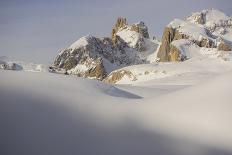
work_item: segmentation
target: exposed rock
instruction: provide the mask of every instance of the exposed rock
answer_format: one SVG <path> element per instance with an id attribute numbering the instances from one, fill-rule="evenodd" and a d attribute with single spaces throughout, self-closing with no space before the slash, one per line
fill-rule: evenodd
<path id="1" fill-rule="evenodd" d="M 193 14 L 191 15 L 193 16 L 188 17 L 188 21 L 189 20 L 195 21 L 194 22 L 202 25 L 205 24 L 206 20 L 206 13 L 204 12 L 198 12 Z"/>
<path id="2" fill-rule="evenodd" d="M 69 74 L 73 74 L 84 77 L 89 77 L 98 79 L 102 80 L 106 75 L 106 72 L 104 67 L 102 58 L 105 58 L 110 61 L 113 62 L 115 61 L 113 57 L 112 47 L 113 48 L 114 48 L 110 39 L 105 38 L 102 40 L 98 38 L 96 38 L 92 36 L 88 36 L 84 38 L 81 39 L 86 39 L 87 44 L 73 49 L 67 49 L 61 52 L 57 57 L 54 62 L 53 66 L 53 71 L 57 69 L 55 68 L 60 68 L 60 69 L 62 73 L 64 69 Z"/>
<path id="3" fill-rule="evenodd" d="M 171 61 L 180 61 L 181 59 L 181 54 L 179 53 L 181 53 L 178 48 L 171 44 L 170 45 L 170 50 L 168 60 Z"/>
<path id="4" fill-rule="evenodd" d="M 112 30 L 111 38 L 114 45 L 115 44 L 119 41 L 119 38 L 124 39 L 124 40 L 130 47 L 135 48 L 140 51 L 144 51 L 145 50 L 144 45 L 144 38 L 147 39 L 149 39 L 149 36 L 148 29 L 144 22 L 141 21 L 141 22 L 130 25 L 127 22 L 126 18 L 119 17 L 116 22 Z M 136 45 L 130 46 L 131 43 L 129 42 L 136 42 Z M 138 34 L 133 34 L 132 32 L 136 32 Z M 132 37 L 129 41 L 128 40 L 129 37 Z M 139 36 L 141 36 L 137 39 L 135 39 Z M 131 40 L 133 40 L 132 38 L 134 38 L 134 41 Z M 126 37 L 127 39 L 124 38 Z"/>
<path id="5" fill-rule="evenodd" d="M 56 58 L 53 64 L 50 68 L 50 71 L 60 73 L 71 74 L 83 77 L 93 78 L 101 80 L 103 79 L 110 73 L 115 69 L 117 69 L 131 65 L 139 64 L 148 63 L 148 57 L 152 54 L 151 51 L 153 51 L 158 47 L 158 43 L 147 39 L 149 38 L 148 29 L 144 22 L 140 22 L 136 24 L 128 25 L 125 18 L 119 17 L 116 22 L 113 28 L 112 33 L 112 38 L 98 38 L 90 35 L 81 38 L 74 43 L 69 47 L 61 52 Z"/>
<path id="6" fill-rule="evenodd" d="M 170 46 L 170 45 L 172 41 L 183 39 L 187 39 L 196 44 L 200 47 L 210 48 L 214 48 L 216 47 L 215 43 L 212 38 L 213 38 L 212 34 L 209 31 L 205 30 L 205 32 L 208 36 L 208 38 L 201 37 L 201 39 L 200 40 L 196 40 L 192 37 L 187 34 L 182 33 L 184 32 L 179 32 L 178 28 L 166 27 L 163 33 L 161 44 L 161 45 L 157 54 L 157 58 L 159 58 L 159 61 L 162 62 L 183 60 L 182 58 L 178 58 L 177 60 L 178 55 L 179 55 L 180 57 L 180 53 L 178 54 L 178 52 L 177 48 L 176 48 L 172 46 L 172 50 Z M 176 52 L 173 52 L 174 51 Z"/>
<path id="7" fill-rule="evenodd" d="M 119 29 L 123 28 L 127 25 L 127 21 L 126 18 L 119 17 L 116 22 L 112 30 L 112 34 L 111 34 L 113 42 L 114 43 L 116 43 L 117 39 L 116 35 L 119 30 Z"/>
<path id="8" fill-rule="evenodd" d="M 130 65 L 146 63 L 146 56 L 145 58 L 142 53 L 138 49 L 142 49 L 145 44 L 138 44 L 139 43 L 145 42 L 145 38 L 141 38 L 142 40 L 137 41 L 138 47 L 130 47 L 127 42 L 124 41 L 121 37 L 116 35 L 117 39 L 117 43 L 113 43 L 112 39 L 108 38 L 102 38 L 102 39 L 89 35 L 90 36 L 83 37 L 73 44 L 68 48 L 62 51 L 56 58 L 53 64 L 50 68 L 51 72 L 70 74 L 76 75 L 82 77 L 86 77 L 93 78 L 101 80 L 106 77 L 107 74 L 113 71 L 112 69 L 116 69 Z"/>
<path id="9" fill-rule="evenodd" d="M 222 12 L 218 10 L 214 9 L 210 9 L 208 10 L 204 10 L 200 12 L 193 13 L 192 15 L 188 17 L 184 20 L 178 19 L 173 20 L 165 29 L 163 33 L 161 45 L 158 51 L 157 56 L 158 60 L 162 62 L 172 61 L 176 61 L 178 56 L 178 49 L 170 45 L 173 41 L 181 39 L 187 39 L 200 47 L 209 48 L 216 48 L 219 50 L 231 50 L 231 44 L 232 40 L 229 36 L 231 35 L 232 29 L 232 18 L 226 15 Z M 222 42 L 219 44 L 217 44 L 219 37 L 229 42 L 228 43 Z M 178 60 L 183 60 L 182 58 Z"/>
<path id="10" fill-rule="evenodd" d="M 136 24 L 132 24 L 131 27 L 131 31 L 134 31 L 141 34 L 144 38 L 149 38 L 148 28 L 147 27 L 144 22 L 140 21 L 142 22 L 140 22 Z"/>
<path id="11" fill-rule="evenodd" d="M 24 68 L 22 66 L 16 63 L 12 62 L 8 62 L 0 61 L 0 69 L 9 70 L 16 70 L 14 71 L 18 70 L 22 70 Z"/>
<path id="12" fill-rule="evenodd" d="M 216 47 L 214 41 L 211 40 L 207 38 L 204 38 L 200 41 L 195 41 L 196 44 L 200 47 L 213 48 L 215 48 Z"/>
<path id="13" fill-rule="evenodd" d="M 232 50 L 228 43 L 226 43 L 226 42 L 222 40 L 219 44 L 217 48 L 218 50 L 223 51 L 231 51 Z"/>
<path id="14" fill-rule="evenodd" d="M 87 77 L 94 78 L 99 80 L 103 80 L 107 75 L 107 74 L 104 67 L 103 62 L 104 61 L 100 58 L 94 62 L 97 63 L 93 65 L 95 66 L 91 68 L 87 71 L 86 70 L 85 77 Z"/>
<path id="15" fill-rule="evenodd" d="M 118 70 L 113 72 L 109 75 L 108 75 L 106 79 L 104 79 L 104 82 L 114 84 L 121 80 L 123 78 L 125 78 L 125 76 L 131 80 L 131 81 L 135 81 L 137 80 L 136 76 L 134 76 L 132 72 L 128 70 L 125 70 L 121 69 L 123 70 Z"/>
<path id="16" fill-rule="evenodd" d="M 164 30 L 162 38 L 161 45 L 157 54 L 157 58 L 158 57 L 160 62 L 164 62 L 169 61 L 170 44 L 173 40 L 175 35 L 175 31 L 174 29 L 170 27 L 166 27 Z"/>
<path id="17" fill-rule="evenodd" d="M 184 39 L 188 39 L 189 37 L 187 35 L 179 33 L 176 29 L 174 29 L 171 27 L 166 27 L 164 30 L 163 34 L 162 39 L 161 45 L 157 54 L 157 58 L 158 57 L 160 62 L 174 61 L 178 61 L 177 60 L 176 56 L 180 54 L 175 53 L 179 51 L 178 50 L 172 46 L 171 48 L 170 46 L 171 42 L 175 40 Z M 172 47 L 172 52 L 170 55 L 171 49 Z"/>

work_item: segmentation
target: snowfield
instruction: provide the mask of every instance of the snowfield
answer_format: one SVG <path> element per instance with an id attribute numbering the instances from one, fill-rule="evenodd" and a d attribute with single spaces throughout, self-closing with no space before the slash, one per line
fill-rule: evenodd
<path id="1" fill-rule="evenodd" d="M 204 75 L 198 80 L 201 75 L 191 74 L 183 74 L 185 81 L 181 81 L 181 76 L 177 78 L 163 78 L 163 81 L 158 79 L 148 83 L 144 82 L 135 86 L 125 85 L 108 85 L 98 81 L 74 77 L 43 72 L 39 73 L 16 71 L 8 71 L 0 70 L 0 97 L 1 101 L 0 108 L 0 134 L 1 154 L 89 154 L 148 154 L 171 155 L 209 155 L 213 154 L 228 155 L 232 153 L 232 115 L 231 111 L 232 105 L 232 86 L 231 82 L 232 76 L 232 71 L 226 71 L 223 73 Z M 195 82 L 191 82 L 195 77 Z"/>

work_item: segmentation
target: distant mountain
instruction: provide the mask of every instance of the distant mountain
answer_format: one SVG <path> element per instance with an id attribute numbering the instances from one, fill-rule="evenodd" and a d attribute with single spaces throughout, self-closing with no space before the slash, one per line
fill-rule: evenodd
<path id="1" fill-rule="evenodd" d="M 22 71 L 39 72 L 48 72 L 48 67 L 42 64 L 29 63 L 18 61 L 10 60 L 8 57 L 4 56 L 0 56 L 0 69 L 7 70 Z"/>
<path id="2" fill-rule="evenodd" d="M 115 25 L 112 30 L 111 38 L 100 38 L 89 35 L 81 38 L 74 43 L 69 47 L 61 52 L 56 58 L 53 64 L 49 69 L 53 72 L 59 72 L 69 74 L 73 74 L 81 77 L 85 77 L 97 79 L 101 80 L 105 78 L 108 74 L 114 70 L 127 66 L 138 64 L 150 63 L 152 59 L 151 58 L 155 51 L 158 47 L 159 43 L 158 41 L 149 39 L 148 29 L 144 22 L 141 22 L 130 25 L 127 22 L 125 18 L 117 18 L 117 20 Z"/>
<path id="3" fill-rule="evenodd" d="M 196 45 L 200 48 L 217 48 L 218 52 L 223 51 L 231 51 L 232 47 L 232 17 L 227 16 L 222 12 L 218 10 L 214 9 L 210 9 L 208 10 L 204 10 L 200 12 L 192 13 L 192 15 L 188 17 L 184 20 L 176 19 L 169 24 L 164 30 L 162 38 L 162 42 L 157 55 L 158 60 L 162 62 L 169 61 L 182 61 L 191 58 L 191 50 L 185 50 L 192 46 Z"/>
<path id="4" fill-rule="evenodd" d="M 147 75 L 153 71 L 147 71 L 146 66 L 151 69 L 151 65 L 144 65 L 141 67 L 132 65 L 157 63 L 162 62 L 174 62 L 185 61 L 194 58 L 202 59 L 204 57 L 216 57 L 226 61 L 231 60 L 232 38 L 232 18 L 220 11 L 215 9 L 208 9 L 200 12 L 196 12 L 182 20 L 180 19 L 175 19 L 172 21 L 165 27 L 162 38 L 161 43 L 156 40 L 149 39 L 148 27 L 142 22 L 132 24 L 128 24 L 126 18 L 118 18 L 112 30 L 111 38 L 100 38 L 90 35 L 81 38 L 64 50 L 59 53 L 54 62 L 50 68 L 51 72 L 76 75 L 80 77 L 85 77 L 93 79 L 103 80 L 110 83 L 117 83 L 126 77 L 131 81 L 136 81 L 140 75 L 146 74 Z M 153 76 L 166 76 L 165 71 L 155 71 Z"/>
<path id="5" fill-rule="evenodd" d="M 192 13 L 192 15 L 187 17 L 183 20 L 179 19 L 175 19 L 166 26 L 163 33 L 161 44 L 157 52 L 155 51 L 155 56 L 154 58 L 157 64 L 145 65 L 130 66 L 119 69 L 112 72 L 104 79 L 105 82 L 114 83 L 121 83 L 125 84 L 132 83 L 140 81 L 147 81 L 153 79 L 161 78 L 176 75 L 183 74 L 187 74 L 187 72 L 203 72 L 205 73 L 214 70 L 219 71 L 215 68 L 221 68 L 221 70 L 225 69 L 231 65 L 231 63 L 219 62 L 216 59 L 227 61 L 230 61 L 232 58 L 232 17 L 227 16 L 222 12 L 213 8 L 208 10 L 204 10 L 200 12 Z M 170 62 L 178 62 L 181 61 L 187 61 L 181 64 L 171 63 Z M 212 63 L 211 58 L 215 58 L 212 65 L 210 66 L 207 64 Z M 167 62 L 169 63 L 164 63 L 162 62 Z"/>

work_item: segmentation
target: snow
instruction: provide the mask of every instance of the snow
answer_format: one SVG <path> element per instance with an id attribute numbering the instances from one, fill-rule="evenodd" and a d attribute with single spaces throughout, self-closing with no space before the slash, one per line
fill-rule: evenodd
<path id="1" fill-rule="evenodd" d="M 156 40 L 152 40 L 145 38 L 142 37 L 142 35 L 134 31 L 131 31 L 131 27 L 129 25 L 128 27 L 123 29 L 118 32 L 117 31 L 117 35 L 127 43 L 128 43 L 129 47 L 136 48 L 137 45 L 140 39 L 142 39 L 144 42 L 144 47 L 146 47 L 147 48 L 143 50 L 145 51 L 140 52 L 138 55 L 141 59 L 145 60 L 150 63 L 155 61 L 156 52 L 155 51 L 157 50 L 160 43 L 160 42 Z M 132 55 L 134 51 L 129 51 L 128 56 L 131 52 Z"/>
<path id="2" fill-rule="evenodd" d="M 47 66 L 43 64 L 37 64 L 30 62 L 31 63 L 24 62 L 16 61 L 16 63 L 22 66 L 24 71 L 33 72 L 48 72 L 48 66 Z"/>
<path id="3" fill-rule="evenodd" d="M 84 72 L 88 70 L 90 68 L 85 65 L 79 64 L 77 64 L 76 67 L 73 68 L 68 71 L 69 74 L 73 74 L 81 72 Z"/>
<path id="4" fill-rule="evenodd" d="M 204 26 L 197 24 L 186 21 L 181 20 L 179 19 L 175 19 L 175 20 L 171 22 L 168 26 L 173 28 L 177 29 L 180 33 L 185 34 L 188 36 L 190 36 L 190 38 L 194 40 L 201 41 L 203 37 L 204 38 L 210 38 L 206 33 Z"/>
<path id="5" fill-rule="evenodd" d="M 217 24 L 219 24 L 223 21 L 229 20 L 231 18 L 229 17 L 222 12 L 216 9 L 211 9 L 209 10 L 205 10 L 202 12 L 206 12 L 206 25 Z"/>
<path id="6" fill-rule="evenodd" d="M 192 85 L 202 81 L 202 78 L 210 78 L 211 75 L 220 74 L 224 73 L 232 69 L 232 52 L 219 51 L 214 48 L 201 48 L 191 43 L 191 44 L 186 40 L 179 40 L 173 42 L 181 51 L 182 53 L 186 54 L 189 59 L 183 62 L 177 62 L 157 63 L 138 65 L 131 66 L 125 67 L 118 70 L 127 70 L 131 72 L 136 79 L 137 80 L 133 80 L 127 77 L 125 77 L 118 81 L 117 84 L 123 84 L 140 85 L 153 83 L 157 81 L 164 83 L 173 79 L 176 84 L 178 79 L 178 82 Z M 184 79 L 186 81 L 180 81 Z"/>
<path id="7" fill-rule="evenodd" d="M 137 33 L 138 32 L 132 31 L 131 32 L 130 27 L 128 27 L 128 28 L 120 30 L 121 31 L 117 32 L 117 35 L 127 43 L 128 43 L 129 46 L 133 48 L 135 48 L 137 43 L 138 43 L 139 39 L 142 37 L 141 34 Z"/>
<path id="8" fill-rule="evenodd" d="M 174 19 L 168 26 L 178 30 L 180 33 L 185 34 L 190 37 L 191 40 L 194 40 L 201 41 L 203 38 L 212 40 L 212 41 L 216 42 L 215 36 L 217 38 L 221 38 L 230 42 L 232 42 L 232 34 L 231 30 L 232 22 L 232 18 L 226 15 L 222 12 L 218 10 L 214 9 L 210 9 L 208 10 L 202 10 L 204 11 L 194 13 L 185 20 L 178 19 Z M 201 14 L 205 15 L 203 19 L 205 23 L 201 24 L 198 24 L 196 20 L 198 18 L 202 15 Z M 208 32 L 209 32 L 212 33 L 212 36 L 208 35 Z"/>
<path id="9" fill-rule="evenodd" d="M 196 17 L 201 16 L 199 15 L 204 14 L 205 16 L 205 20 L 204 18 L 205 22 L 204 25 L 208 27 L 212 27 L 214 25 L 222 25 L 226 21 L 230 20 L 230 17 L 228 16 L 224 13 L 216 9 L 212 8 L 213 9 L 204 10 L 200 12 L 196 12 L 192 13 L 192 15 L 187 18 L 187 20 L 193 23 L 196 23 Z"/>
<path id="10" fill-rule="evenodd" d="M 117 86 L 108 85 L 97 81 L 55 74 L 45 73 L 19 72 L 5 71 L 0 71 L 1 78 L 0 83 L 0 92 L 1 104 L 0 113 L 1 137 L 0 141 L 3 154 L 97 154 L 138 154 L 183 155 L 210 155 L 214 153 L 222 155 L 232 153 L 232 149 L 231 102 L 232 99 L 230 93 L 232 89 L 231 81 L 232 75 L 231 71 L 212 74 L 205 72 L 206 76 L 198 79 L 201 74 L 195 73 L 188 77 L 199 81 L 191 85 L 188 84 L 179 77 L 172 77 L 164 83 L 160 81 L 150 81 L 148 86 L 146 83 L 136 86 L 121 85 Z M 207 69 L 212 64 L 214 67 L 209 68 L 215 71 L 215 64 L 208 62 Z M 200 68 L 195 63 L 195 68 Z M 179 79 L 180 84 L 175 79 Z"/>
<path id="11" fill-rule="evenodd" d="M 87 35 L 87 36 L 82 37 L 72 44 L 72 45 L 68 48 L 73 50 L 81 47 L 86 47 L 84 46 L 88 45 L 88 38 L 92 36 L 91 35 Z"/>
<path id="12" fill-rule="evenodd" d="M 142 52 L 141 56 L 143 53 L 143 57 L 147 59 L 146 60 L 150 63 L 152 63 L 156 61 L 156 57 L 160 44 L 160 42 L 156 40 L 154 40 L 146 39 L 145 41 L 146 51 L 144 52 Z"/>
<path id="13" fill-rule="evenodd" d="M 187 59 L 191 58 L 191 53 L 195 54 L 196 53 L 194 49 L 194 52 L 192 52 L 192 48 L 195 48 L 193 47 L 198 48 L 192 44 L 189 40 L 185 39 L 179 39 L 181 40 L 176 40 L 171 43 L 173 45 L 178 49 L 179 49 L 181 55 L 186 56 L 186 58 L 189 58 Z"/>
<path id="14" fill-rule="evenodd" d="M 232 44 L 232 29 L 227 29 L 226 31 L 228 32 L 224 35 L 220 37 L 224 38 L 226 40 L 231 42 Z"/>
<path id="15" fill-rule="evenodd" d="M 171 27 L 175 29 L 179 27 L 181 27 L 179 26 L 185 22 L 186 21 L 184 21 L 180 19 L 175 19 L 169 23 L 168 26 L 169 27 Z"/>

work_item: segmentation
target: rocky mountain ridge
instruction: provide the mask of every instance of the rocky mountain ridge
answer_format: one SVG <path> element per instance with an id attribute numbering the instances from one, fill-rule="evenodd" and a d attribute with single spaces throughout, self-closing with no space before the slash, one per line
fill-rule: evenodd
<path id="1" fill-rule="evenodd" d="M 102 80 L 112 71 L 119 68 L 131 65 L 149 63 L 148 56 L 154 53 L 159 44 L 149 39 L 148 29 L 143 22 L 136 23 L 131 25 L 127 24 L 126 19 L 122 17 L 118 18 L 114 27 L 112 31 L 112 38 L 98 38 L 91 35 L 86 36 L 81 38 L 74 43 L 69 47 L 61 52 L 56 58 L 53 64 L 50 68 L 52 72 L 63 72 L 63 73 L 76 75 L 81 77 L 85 77 L 97 79 Z"/>
<path id="2" fill-rule="evenodd" d="M 160 47 L 157 51 L 153 51 L 157 54 L 155 58 L 158 63 L 168 62 L 168 63 L 172 62 L 185 61 L 192 58 L 201 60 L 207 58 L 218 58 L 226 61 L 230 61 L 232 57 L 232 17 L 227 16 L 222 12 L 213 8 L 208 10 L 204 10 L 200 12 L 192 13 L 192 15 L 187 17 L 183 20 L 179 19 L 176 19 L 171 22 L 165 27 L 162 38 Z M 167 74 L 165 70 L 161 71 L 157 71 L 155 66 L 153 69 L 146 66 L 137 65 L 139 66 L 125 67 L 114 71 L 110 74 L 107 77 L 104 81 L 110 83 L 129 83 L 134 82 L 142 78 L 147 79 L 154 76 L 159 77 L 167 76 L 175 73 L 171 73 Z"/>
<path id="3" fill-rule="evenodd" d="M 144 22 L 141 22 L 133 24 L 128 24 L 126 18 L 119 17 L 112 29 L 111 37 L 100 38 L 90 35 L 81 38 L 74 43 L 69 47 L 61 51 L 50 68 L 50 71 L 90 78 L 101 80 L 112 83 L 114 83 L 126 76 L 136 81 L 136 77 L 128 70 L 122 68 L 133 65 L 153 63 L 154 62 L 161 62 L 184 61 L 190 59 L 195 55 L 213 54 L 223 58 L 225 60 L 229 60 L 228 56 L 232 48 L 232 17 L 227 16 L 222 12 L 215 9 L 209 9 L 194 13 L 184 19 L 176 19 L 171 22 L 165 27 L 162 38 L 161 43 L 156 40 L 149 39 L 148 29 Z"/>
<path id="4" fill-rule="evenodd" d="M 173 20 L 164 30 L 162 38 L 161 45 L 157 54 L 157 58 L 162 62 L 173 61 L 182 61 L 188 59 L 186 55 L 184 55 L 178 47 L 175 47 L 173 43 L 177 40 L 186 39 L 200 47 L 209 48 L 217 48 L 220 52 L 220 50 L 225 51 L 231 51 L 232 35 L 232 18 L 219 11 L 215 9 L 210 9 L 208 10 L 204 10 L 200 12 L 193 13 L 192 15 L 188 17 L 184 20 L 178 19 Z"/>

